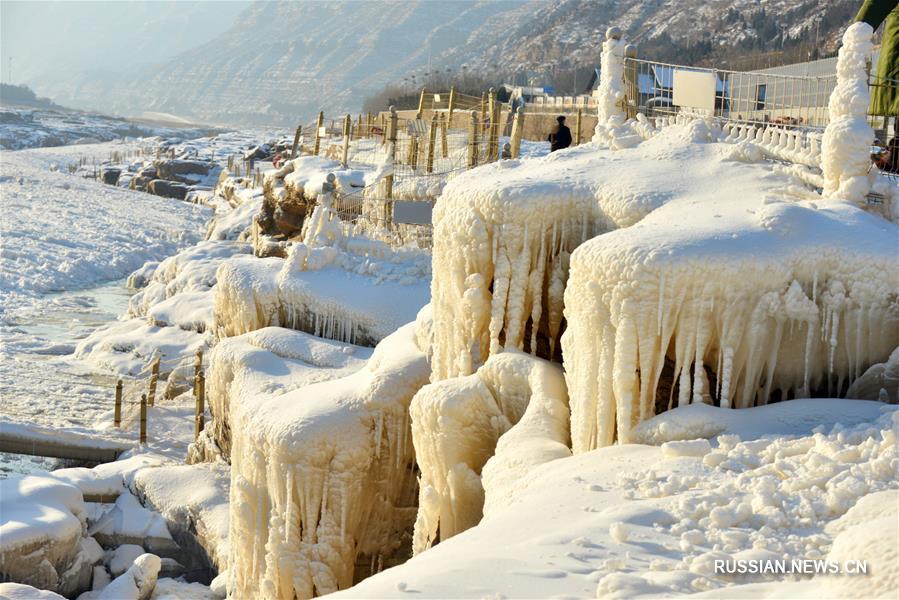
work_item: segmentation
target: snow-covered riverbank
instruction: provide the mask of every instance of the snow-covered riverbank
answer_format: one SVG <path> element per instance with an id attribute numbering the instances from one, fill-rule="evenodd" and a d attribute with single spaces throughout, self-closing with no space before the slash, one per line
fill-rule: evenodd
<path id="1" fill-rule="evenodd" d="M 212 212 L 208 208 L 144 194 L 69 175 L 63 165 L 82 156 L 106 157 L 110 152 L 127 148 L 130 144 L 112 143 L 4 153 L 0 173 L 0 195 L 3 199 L 0 233 L 0 291 L 5 299 L 0 310 L 0 391 L 3 419 L 90 432 L 98 415 L 110 409 L 114 379 L 109 375 L 73 359 L 75 344 L 99 325 L 117 319 L 125 310 L 130 293 L 124 288 L 124 277 L 148 260 L 158 260 L 200 240 Z"/>

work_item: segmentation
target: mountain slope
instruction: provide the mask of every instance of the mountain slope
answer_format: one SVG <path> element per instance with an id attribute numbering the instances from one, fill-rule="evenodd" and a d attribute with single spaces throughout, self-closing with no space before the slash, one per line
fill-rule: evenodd
<path id="1" fill-rule="evenodd" d="M 622 27 L 644 55 L 679 62 L 719 56 L 722 49 L 750 53 L 794 46 L 801 40 L 808 48 L 833 46 L 840 31 L 855 9 L 856 1 L 774 0 L 462 0 L 432 3 L 427 0 L 338 2 L 258 2 L 243 11 L 228 32 L 163 64 L 113 78 L 85 78 L 74 92 L 81 104 L 129 114 L 149 110 L 170 113 L 205 122 L 234 124 L 289 125 L 309 121 L 319 109 L 331 115 L 358 110 L 366 96 L 387 84 L 434 67 L 454 69 L 466 64 L 469 73 L 546 74 L 561 69 L 596 64 L 604 31 L 611 23 Z M 681 49 L 700 49 L 688 57 Z M 53 90 L 44 85 L 40 91 L 53 96 Z"/>

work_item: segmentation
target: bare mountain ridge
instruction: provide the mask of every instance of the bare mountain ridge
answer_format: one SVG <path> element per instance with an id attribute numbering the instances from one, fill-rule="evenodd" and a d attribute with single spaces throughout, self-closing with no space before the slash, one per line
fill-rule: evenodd
<path id="1" fill-rule="evenodd" d="M 309 120 L 319 109 L 334 114 L 359 110 L 365 96 L 388 84 L 432 67 L 497 72 L 510 75 L 535 74 L 596 63 L 603 33 L 610 24 L 620 25 L 641 50 L 667 52 L 670 46 L 700 48 L 705 55 L 713 55 L 721 49 L 742 49 L 750 53 L 768 50 L 818 36 L 820 46 L 834 47 L 841 28 L 858 2 L 799 0 L 736 1 L 714 0 L 463 0 L 452 2 L 414 1 L 404 2 L 261 2 L 248 7 L 226 33 L 153 69 L 81 84 L 77 90 L 80 104 L 127 114 L 150 110 L 175 114 L 200 122 L 248 125 L 291 125 Z M 670 60 L 681 62 L 683 57 L 671 56 Z"/>

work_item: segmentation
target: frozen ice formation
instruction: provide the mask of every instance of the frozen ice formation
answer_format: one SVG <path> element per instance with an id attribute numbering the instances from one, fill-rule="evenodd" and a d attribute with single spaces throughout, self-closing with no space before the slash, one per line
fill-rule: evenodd
<path id="1" fill-rule="evenodd" d="M 206 377 L 207 395 L 213 420 L 205 429 L 216 447 L 207 454 L 214 456 L 220 452 L 226 459 L 230 456 L 231 442 L 230 410 L 235 403 L 258 402 L 264 397 L 271 397 L 289 392 L 303 386 L 344 377 L 362 368 L 371 354 L 371 349 L 319 338 L 306 333 L 277 327 L 268 327 L 238 336 L 221 340 L 213 349 L 209 358 L 209 369 Z"/>
<path id="2" fill-rule="evenodd" d="M 843 44 L 839 51 L 837 63 L 837 84 L 830 97 L 828 106 L 829 122 L 823 136 L 821 164 L 824 176 L 824 196 L 845 199 L 862 206 L 866 203 L 865 197 L 870 190 L 871 184 L 868 173 L 871 169 L 870 146 L 874 139 L 874 132 L 866 120 L 870 97 L 866 64 L 870 57 L 873 49 L 871 26 L 864 22 L 857 22 L 848 27 L 842 38 Z"/>
<path id="3" fill-rule="evenodd" d="M 870 364 L 885 360 L 899 338 L 894 299 L 899 279 L 894 263 L 899 231 L 895 225 L 846 203 L 785 202 L 772 196 L 758 197 L 746 189 L 742 196 L 719 201 L 715 195 L 695 198 L 693 202 L 672 201 L 643 220 L 638 227 L 612 232 L 585 243 L 572 255 L 570 281 L 565 293 L 567 329 L 562 341 L 571 400 L 573 449 L 580 452 L 619 441 L 628 443 L 633 426 L 661 409 L 714 400 L 724 407 L 743 408 L 767 402 L 774 394 L 782 398 L 841 394 Z M 690 214 L 688 225 L 671 227 Z"/>
<path id="4" fill-rule="evenodd" d="M 217 337 L 235 336 L 271 325 L 301 330 L 317 336 L 353 344 L 372 346 L 403 324 L 414 319 L 417 312 L 429 300 L 427 277 L 430 271 L 427 255 L 420 251 L 393 250 L 380 243 L 345 240 L 341 248 L 298 243 L 291 246 L 287 259 L 239 257 L 223 264 L 217 274 L 214 314 Z"/>
<path id="5" fill-rule="evenodd" d="M 436 539 L 444 540 L 478 524 L 484 511 L 485 489 L 489 491 L 493 504 L 508 500 L 517 481 L 531 466 L 568 454 L 568 413 L 564 379 L 558 366 L 514 350 L 492 355 L 475 374 L 443 380 L 423 387 L 414 397 L 410 409 L 416 458 L 421 472 L 418 513 L 413 540 L 413 552 L 419 553 L 429 548 Z M 492 455 L 492 466 L 489 470 L 485 465 Z"/>
<path id="6" fill-rule="evenodd" d="M 608 126 L 613 125 L 620 125 L 624 120 L 626 116 L 621 106 L 624 95 L 624 63 L 626 42 L 622 37 L 607 36 L 602 45 L 600 75 L 600 81 L 597 91 L 597 113 L 598 119 L 593 141 L 600 142 L 608 140 Z"/>
<path id="7" fill-rule="evenodd" d="M 411 530 L 415 514 L 416 481 L 408 409 L 412 396 L 428 380 L 429 370 L 425 356 L 416 345 L 414 327 L 411 323 L 381 341 L 365 368 L 340 380 L 313 384 L 261 402 L 232 403 L 232 468 L 230 540 L 232 565 L 241 565 L 229 571 L 229 593 L 237 597 L 310 598 L 352 585 L 357 562 L 365 562 L 366 569 L 380 569 L 399 548 L 404 533 Z"/>

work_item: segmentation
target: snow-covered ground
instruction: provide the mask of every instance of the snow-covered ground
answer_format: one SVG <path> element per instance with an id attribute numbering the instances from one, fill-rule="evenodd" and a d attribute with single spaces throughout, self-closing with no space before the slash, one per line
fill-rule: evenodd
<path id="1" fill-rule="evenodd" d="M 633 444 L 604 448 L 549 462 L 527 473 L 510 494 L 495 500 L 480 525 L 442 543 L 412 559 L 334 596 L 346 598 L 544 598 L 549 597 L 654 598 L 706 593 L 705 597 L 855 598 L 896 597 L 895 566 L 899 495 L 895 487 L 899 410 L 876 402 L 814 399 L 793 401 L 736 412 L 704 405 L 675 409 L 642 424 L 641 435 L 654 445 Z M 847 560 L 868 561 L 868 576 L 735 576 L 714 572 L 715 560 L 754 560 L 832 560 L 845 569 Z M 761 588 L 750 584 L 771 580 Z"/>
<path id="2" fill-rule="evenodd" d="M 56 147 L 91 144 L 129 137 L 133 138 L 159 136 L 179 141 L 205 135 L 209 128 L 167 126 L 145 122 L 136 122 L 104 115 L 77 111 L 15 106 L 1 106 L 0 111 L 0 148 L 7 150 L 16 150 L 41 147 Z"/>

